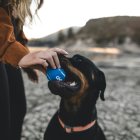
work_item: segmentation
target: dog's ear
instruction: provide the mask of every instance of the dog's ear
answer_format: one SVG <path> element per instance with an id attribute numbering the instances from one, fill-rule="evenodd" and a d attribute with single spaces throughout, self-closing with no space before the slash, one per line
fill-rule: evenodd
<path id="1" fill-rule="evenodd" d="M 104 95 L 105 90 L 106 86 L 106 79 L 104 73 L 101 71 L 99 71 L 99 73 L 98 77 L 99 75 L 98 79 L 99 77 L 98 81 L 98 83 L 99 81 L 98 86 L 100 97 L 103 101 L 105 100 Z"/>

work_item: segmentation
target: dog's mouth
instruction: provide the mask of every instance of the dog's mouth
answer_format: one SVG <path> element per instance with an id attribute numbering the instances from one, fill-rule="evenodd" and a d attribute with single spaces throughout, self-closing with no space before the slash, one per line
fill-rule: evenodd
<path id="1" fill-rule="evenodd" d="M 61 61 L 61 65 L 63 69 L 64 69 L 66 73 L 66 77 L 64 81 L 50 81 L 48 82 L 48 86 L 51 92 L 54 94 L 66 97 L 72 96 L 76 94 L 80 88 L 81 84 L 81 81 L 75 69 L 70 62 L 66 61 Z"/>

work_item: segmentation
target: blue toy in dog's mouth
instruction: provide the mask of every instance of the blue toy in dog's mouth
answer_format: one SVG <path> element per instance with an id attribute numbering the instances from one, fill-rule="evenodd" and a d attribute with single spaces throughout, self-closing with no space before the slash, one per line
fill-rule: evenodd
<path id="1" fill-rule="evenodd" d="M 65 79 L 66 75 L 64 69 L 60 68 L 55 69 L 49 68 L 48 67 L 46 71 L 46 75 L 48 79 L 49 80 L 51 80 L 49 81 L 54 80 L 63 81 Z"/>

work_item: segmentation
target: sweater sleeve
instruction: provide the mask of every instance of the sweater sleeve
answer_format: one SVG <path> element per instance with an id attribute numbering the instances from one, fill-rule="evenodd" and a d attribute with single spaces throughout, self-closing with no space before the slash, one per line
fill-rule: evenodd
<path id="1" fill-rule="evenodd" d="M 22 44 L 17 41 L 16 41 L 14 33 L 13 24 L 12 26 L 11 20 L 7 13 L 4 9 L 0 7 L 0 61 L 1 61 L 5 63 L 10 64 L 15 67 L 17 66 L 19 62 L 22 57 L 29 53 L 29 52 L 28 48 L 22 45 Z"/>

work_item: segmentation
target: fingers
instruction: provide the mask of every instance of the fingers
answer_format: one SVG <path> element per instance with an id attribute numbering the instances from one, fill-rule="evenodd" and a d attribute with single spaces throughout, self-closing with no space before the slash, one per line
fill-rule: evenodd
<path id="1" fill-rule="evenodd" d="M 45 70 L 48 66 L 48 64 L 46 60 L 40 59 L 40 63 L 44 68 Z"/>
<path id="2" fill-rule="evenodd" d="M 59 54 L 68 55 L 68 54 L 69 53 L 64 50 L 59 48 L 52 48 L 51 50 Z"/>
<path id="3" fill-rule="evenodd" d="M 41 58 L 36 58 L 32 60 L 32 65 L 30 66 L 37 65 L 41 65 L 44 66 L 42 67 L 46 69 L 47 66 L 48 68 L 48 64 L 46 60 Z"/>
<path id="4" fill-rule="evenodd" d="M 50 66 L 55 69 L 57 67 L 57 65 L 59 65 L 59 62 L 58 62 L 59 61 L 57 57 L 58 57 L 56 52 L 52 52 L 52 51 L 45 51 L 45 52 L 42 52 L 39 54 L 40 56 L 39 56 L 41 60 L 40 60 L 41 61 L 40 64 L 42 64 L 43 65 L 43 62 L 45 64 L 47 63 L 47 64 L 50 64 Z M 56 65 L 56 63 L 58 64 Z M 44 61 L 46 61 L 44 62 Z M 45 62 L 47 62 L 45 63 Z M 48 65 L 47 66 L 48 66 Z"/>
<path id="5" fill-rule="evenodd" d="M 62 67 L 60 65 L 59 59 L 57 54 L 68 55 L 68 54 L 65 50 L 58 48 L 53 48 L 49 50 L 52 52 L 53 52 L 52 55 L 53 58 L 54 63 L 52 61 L 51 60 L 50 64 L 52 67 L 53 68 L 55 68 L 57 67 L 57 68 L 58 68 Z M 55 62 L 55 67 L 54 67 L 54 64 Z"/>
<path id="6" fill-rule="evenodd" d="M 51 66 L 51 67 L 55 69 L 56 67 L 55 60 L 54 62 L 53 56 L 49 55 L 51 56 L 47 59 L 47 61 Z M 55 56 L 54 55 L 54 57 L 55 57 Z"/>
<path id="7" fill-rule="evenodd" d="M 58 48 L 54 48 L 50 49 L 46 51 L 40 51 L 32 53 L 30 53 L 26 55 L 19 61 L 18 66 L 22 67 L 23 68 L 31 67 L 33 66 L 40 65 L 42 70 L 43 67 L 43 71 L 44 69 L 45 71 L 48 66 L 49 64 L 52 68 L 56 69 L 54 68 L 59 68 L 61 67 L 60 64 L 58 56 L 58 54 L 66 55 L 68 54 L 65 50 Z"/>
<path id="8" fill-rule="evenodd" d="M 68 54 L 65 50 L 57 48 L 53 48 L 46 51 L 40 52 L 39 51 L 39 56 L 42 60 L 43 59 L 47 61 L 47 63 L 49 63 L 52 68 L 57 69 L 55 68 L 60 68 L 61 67 L 60 64 L 58 56 L 58 54 L 67 55 Z"/>
<path id="9" fill-rule="evenodd" d="M 57 68 L 58 68 L 62 67 L 60 65 L 59 59 L 57 53 L 55 53 L 57 54 L 53 56 L 53 59 L 55 63 Z"/>

